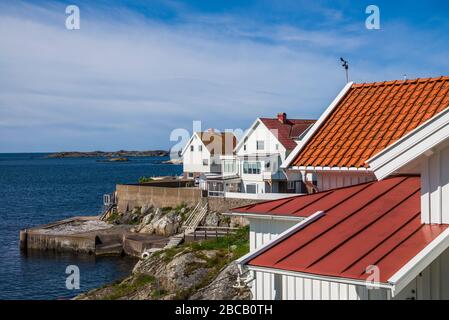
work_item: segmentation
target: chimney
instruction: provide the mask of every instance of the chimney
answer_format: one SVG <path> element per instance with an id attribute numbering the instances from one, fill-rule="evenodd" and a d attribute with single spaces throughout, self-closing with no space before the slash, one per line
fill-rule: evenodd
<path id="1" fill-rule="evenodd" d="M 286 123 L 287 117 L 286 113 L 284 112 L 280 113 L 278 113 L 277 116 L 278 121 L 279 121 L 284 124 Z"/>
<path id="2" fill-rule="evenodd" d="M 208 131 L 206 132 L 211 133 L 215 133 L 215 129 L 214 128 L 210 128 L 206 130 Z"/>

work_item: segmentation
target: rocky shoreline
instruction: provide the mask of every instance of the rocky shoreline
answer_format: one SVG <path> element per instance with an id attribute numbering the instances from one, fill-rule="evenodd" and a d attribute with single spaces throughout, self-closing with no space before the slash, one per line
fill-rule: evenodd
<path id="1" fill-rule="evenodd" d="M 169 151 L 159 150 L 137 151 L 132 151 L 118 150 L 120 151 L 108 152 L 101 151 L 83 152 L 76 151 L 70 152 L 61 152 L 53 153 L 47 156 L 47 158 L 85 158 L 90 157 L 95 158 L 115 158 L 138 157 L 164 157 L 169 155 Z"/>

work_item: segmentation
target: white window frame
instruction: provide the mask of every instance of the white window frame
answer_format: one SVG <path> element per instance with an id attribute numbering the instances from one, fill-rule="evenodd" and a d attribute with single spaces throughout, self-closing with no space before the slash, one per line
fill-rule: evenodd
<path id="1" fill-rule="evenodd" d="M 263 140 L 257 140 L 256 143 L 256 150 L 261 151 L 263 151 L 265 148 L 264 149 L 265 145 L 265 141 Z M 260 146 L 261 143 L 261 148 Z"/>
<path id="2" fill-rule="evenodd" d="M 296 190 L 296 181 L 287 181 L 287 189 L 290 190 Z"/>
<path id="3" fill-rule="evenodd" d="M 261 172 L 261 162 L 259 161 L 244 161 L 243 164 L 243 173 L 246 174 L 260 174 Z"/>
<path id="4" fill-rule="evenodd" d="M 236 161 L 234 160 L 224 160 L 223 163 L 223 172 L 226 173 L 235 173 L 236 171 Z M 230 171 L 229 169 L 230 167 Z"/>

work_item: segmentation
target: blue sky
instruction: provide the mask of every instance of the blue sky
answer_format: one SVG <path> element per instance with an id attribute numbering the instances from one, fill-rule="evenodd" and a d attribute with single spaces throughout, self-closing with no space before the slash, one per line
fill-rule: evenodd
<path id="1" fill-rule="evenodd" d="M 349 60 L 351 81 L 364 82 L 409 78 L 449 75 L 449 1 L 263 1 L 236 0 L 220 1 L 134 1 L 0 1 L 0 152 L 139 149 L 169 148 L 176 143 L 169 139 L 173 129 L 182 128 L 192 131 L 192 120 L 201 120 L 203 128 L 232 129 L 245 129 L 259 116 L 270 117 L 281 111 L 295 118 L 317 118 L 346 83 L 339 61 L 340 55 Z M 78 5 L 81 12 L 81 30 L 65 30 L 65 7 L 70 4 Z M 366 7 L 372 3 L 380 8 L 381 30 L 366 30 Z"/>

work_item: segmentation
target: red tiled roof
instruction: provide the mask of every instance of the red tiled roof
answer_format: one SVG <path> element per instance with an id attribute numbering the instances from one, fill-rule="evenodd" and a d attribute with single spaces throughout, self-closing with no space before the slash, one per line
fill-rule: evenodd
<path id="1" fill-rule="evenodd" d="M 213 155 L 217 153 L 223 155 L 232 155 L 235 147 L 237 143 L 237 140 L 233 133 L 229 132 L 220 133 L 207 131 L 205 132 L 199 132 L 197 133 L 200 138 L 208 150 L 210 151 L 211 155 Z"/>
<path id="2" fill-rule="evenodd" d="M 290 151 L 294 149 L 298 145 L 295 141 L 298 137 L 312 125 L 317 121 L 315 120 L 291 119 L 286 119 L 285 123 L 283 123 L 277 119 L 267 118 L 260 118 L 264 125 L 275 134 L 277 133 L 277 137 L 279 141 L 286 149 Z"/>
<path id="3" fill-rule="evenodd" d="M 449 106 L 449 77 L 434 78 L 370 83 L 366 84 L 354 84 L 328 117 L 295 158 L 291 164 L 295 166 L 368 167 L 364 162 L 396 141 L 441 111 Z"/>
<path id="4" fill-rule="evenodd" d="M 326 214 L 259 255 L 248 262 L 249 265 L 327 276 L 364 280 L 369 276 L 365 271 L 368 266 L 375 265 L 380 269 L 380 281 L 385 282 L 449 226 L 422 224 L 420 216 L 420 177 L 401 176 L 315 194 L 302 196 L 285 200 L 279 200 L 255 205 L 251 208 L 233 210 L 239 212 L 258 211 L 273 214 L 308 216 L 322 209 Z"/>

